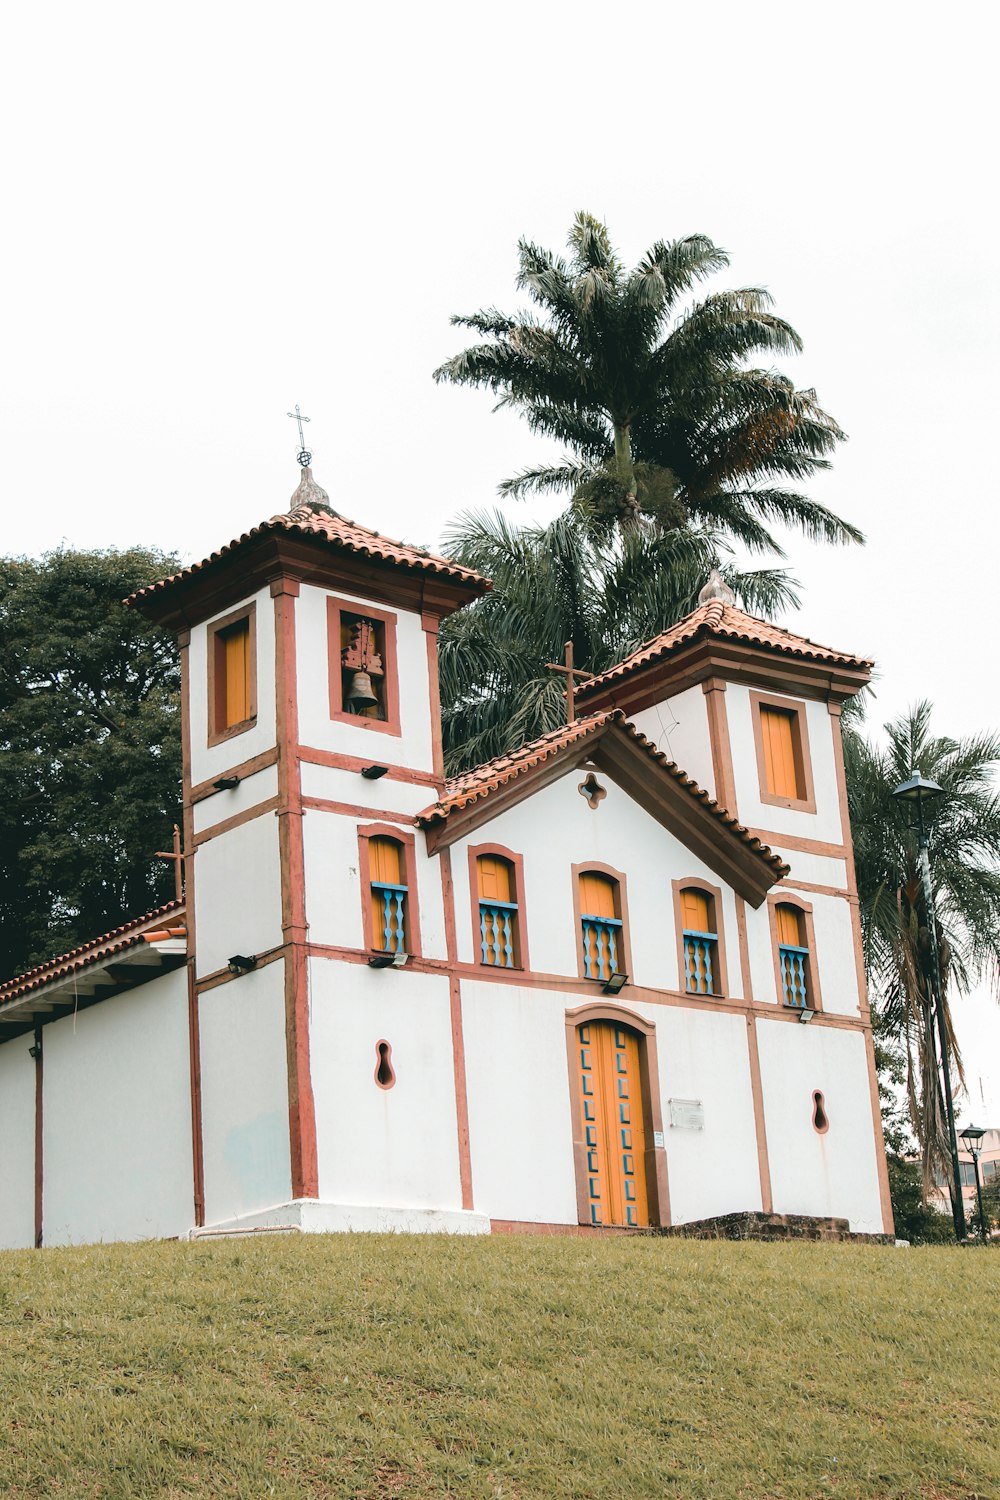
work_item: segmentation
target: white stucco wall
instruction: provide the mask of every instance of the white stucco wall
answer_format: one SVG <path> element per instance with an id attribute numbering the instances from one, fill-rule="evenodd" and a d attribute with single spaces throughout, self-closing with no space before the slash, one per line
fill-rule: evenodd
<path id="1" fill-rule="evenodd" d="M 203 977 L 224 967 L 233 953 L 258 954 L 282 943 L 280 873 L 277 817 L 271 811 L 199 845 L 195 861 L 195 894 L 198 974 Z"/>
<path id="2" fill-rule="evenodd" d="M 316 1118 L 320 1197 L 327 1202 L 415 1208 L 461 1209 L 461 1196 L 448 977 L 407 971 L 383 970 L 321 959 L 310 960 L 311 1060 Z M 376 1043 L 388 1041 L 397 1082 L 389 1089 L 379 1087 L 374 1077 L 378 1061 Z"/>
<path id="3" fill-rule="evenodd" d="M 639 730 L 703 787 L 716 795 L 709 726 L 705 695 L 700 684 L 674 695 L 632 716 L 632 721 Z"/>
<path id="4" fill-rule="evenodd" d="M 576 1189 L 564 1010 L 586 1001 L 584 996 L 555 995 L 516 987 L 462 980 L 462 1003 L 473 1189 L 476 1208 L 494 1218 L 572 1224 L 577 1222 Z"/>
<path id="5" fill-rule="evenodd" d="M 734 898 L 722 880 L 676 838 L 643 810 L 604 772 L 597 777 L 608 793 L 594 811 L 577 790 L 586 773 L 577 769 L 480 827 L 453 847 L 459 956 L 465 962 L 479 961 L 474 944 L 468 846 L 496 842 L 524 855 L 525 921 L 532 970 L 576 976 L 579 939 L 575 923 L 572 865 L 596 861 L 620 870 L 626 877 L 633 983 L 659 988 L 678 989 L 679 977 L 672 880 L 699 877 L 723 889 L 721 928 L 725 938 L 730 995 L 742 995 Z"/>
<path id="6" fill-rule="evenodd" d="M 197 835 L 276 796 L 278 791 L 277 767 L 272 765 L 242 780 L 236 787 L 217 792 L 197 803 L 193 809 L 194 830 Z"/>
<path id="7" fill-rule="evenodd" d="M 636 1006 L 637 1010 L 656 1025 L 662 1115 L 666 1146 L 672 1222 L 679 1223 L 724 1213 L 761 1209 L 761 1199 L 746 1020 L 741 1015 L 690 1011 L 677 1006 Z M 700 1099 L 704 1110 L 704 1128 L 690 1129 L 671 1125 L 669 1099 Z"/>
<path id="8" fill-rule="evenodd" d="M 301 783 L 303 796 L 314 797 L 349 805 L 393 812 L 411 817 L 434 802 L 438 795 L 431 783 L 421 784 L 399 780 L 386 776 L 376 780 L 366 780 L 361 773 L 301 762 Z M 371 761 L 378 764 L 386 764 L 377 754 L 372 754 Z"/>
<path id="9" fill-rule="evenodd" d="M 35 1063 L 28 1051 L 34 1043 L 33 1035 L 25 1034 L 4 1043 L 0 1048 L 0 1139 L 3 1143 L 3 1165 L 0 1169 L 0 1249 L 31 1248 L 34 1244 L 34 1175 Z"/>
<path id="10" fill-rule="evenodd" d="M 854 1232 L 883 1233 L 876 1161 L 876 1148 L 864 1038 L 862 1032 L 764 1021 L 757 1026 L 764 1108 L 774 1212 L 847 1217 Z M 819 1135 L 812 1126 L 813 1090 L 823 1091 L 830 1129 Z"/>
<path id="11" fill-rule="evenodd" d="M 426 637 L 418 614 L 402 610 L 390 610 L 380 601 L 373 605 L 381 612 L 395 614 L 401 734 L 397 735 L 329 719 L 329 664 L 327 600 L 333 596 L 361 614 L 372 601 L 350 593 L 328 591 L 303 583 L 297 603 L 297 671 L 299 694 L 299 738 L 303 745 L 427 771 L 433 768 Z"/>
<path id="12" fill-rule="evenodd" d="M 281 960 L 203 993 L 199 997 L 206 1218 L 207 1225 L 290 1200 L 291 1193 L 286 1049 L 284 1011 L 284 964 Z"/>
<path id="13" fill-rule="evenodd" d="M 219 776 L 229 768 L 248 760 L 275 745 L 275 651 L 274 602 L 268 589 L 262 589 L 247 599 L 231 605 L 192 629 L 189 654 L 191 762 L 191 776 L 194 784 Z M 254 726 L 213 746 L 208 746 L 208 632 L 211 624 L 251 600 L 255 600 L 256 660 L 257 671 L 256 690 L 257 719 Z"/>
<path id="14" fill-rule="evenodd" d="M 362 902 L 370 899 L 370 893 L 362 892 L 357 829 L 379 819 L 361 819 L 309 808 L 303 819 L 307 915 L 310 942 L 332 946 L 364 948 Z M 427 856 L 423 837 L 418 832 L 415 849 L 419 926 L 422 957 L 444 960 L 447 956 L 440 859 Z M 412 831 L 401 826 L 400 832 Z"/>
<path id="15" fill-rule="evenodd" d="M 184 967 L 44 1027 L 43 1204 L 43 1241 L 50 1245 L 174 1236 L 185 1233 L 194 1222 L 190 1095 L 187 981 Z"/>
<path id="16" fill-rule="evenodd" d="M 727 693 L 727 712 L 739 818 L 747 827 L 776 830 L 800 837 L 840 844 L 845 836 L 840 817 L 833 735 L 839 731 L 839 722 L 831 716 L 825 703 L 788 697 L 788 702 L 797 705 L 805 701 L 807 729 L 817 811 L 813 814 L 765 804 L 761 801 L 752 718 L 750 689 L 742 683 L 729 683 Z"/>

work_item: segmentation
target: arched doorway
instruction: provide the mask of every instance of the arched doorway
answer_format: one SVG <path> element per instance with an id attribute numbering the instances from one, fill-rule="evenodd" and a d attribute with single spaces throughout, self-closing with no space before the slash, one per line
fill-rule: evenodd
<path id="1" fill-rule="evenodd" d="M 585 1160 L 585 1177 L 589 1222 L 596 1226 L 644 1227 L 651 1223 L 647 1174 L 647 1155 L 651 1142 L 646 1113 L 641 1067 L 640 1036 L 629 1028 L 607 1018 L 584 1021 L 576 1028 L 578 1060 L 577 1078 Z"/>

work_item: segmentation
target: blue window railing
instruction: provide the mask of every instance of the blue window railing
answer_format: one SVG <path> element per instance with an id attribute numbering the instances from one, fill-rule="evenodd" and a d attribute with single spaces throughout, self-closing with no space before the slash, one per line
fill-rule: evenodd
<path id="1" fill-rule="evenodd" d="M 683 930 L 683 946 L 686 990 L 691 993 L 708 994 L 718 993 L 718 939 L 715 933 Z"/>
<path id="2" fill-rule="evenodd" d="M 785 1005 L 801 1009 L 808 1008 L 807 962 L 809 954 L 809 948 L 783 944 L 778 947 L 779 965 Z"/>
<path id="3" fill-rule="evenodd" d="M 382 940 L 380 945 L 384 950 L 396 953 L 406 952 L 406 910 L 407 886 L 372 881 L 372 891 L 381 898 Z"/>
<path id="4" fill-rule="evenodd" d="M 517 903 L 489 900 L 480 902 L 481 961 L 483 965 L 506 967 L 516 967 Z"/>
<path id="5" fill-rule="evenodd" d="M 619 969 L 619 937 L 622 927 L 621 919 L 582 914 L 581 919 L 583 938 L 583 951 L 586 977 L 606 980 Z"/>

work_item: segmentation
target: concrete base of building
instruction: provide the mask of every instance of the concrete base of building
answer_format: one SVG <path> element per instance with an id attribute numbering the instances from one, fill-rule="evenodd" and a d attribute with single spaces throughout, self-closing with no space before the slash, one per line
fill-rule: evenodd
<path id="1" fill-rule="evenodd" d="M 488 1216 L 470 1211 L 342 1204 L 309 1199 L 300 1199 L 192 1230 L 188 1239 L 224 1238 L 255 1234 L 294 1233 L 435 1233 L 477 1235 L 490 1234 L 491 1228 Z"/>

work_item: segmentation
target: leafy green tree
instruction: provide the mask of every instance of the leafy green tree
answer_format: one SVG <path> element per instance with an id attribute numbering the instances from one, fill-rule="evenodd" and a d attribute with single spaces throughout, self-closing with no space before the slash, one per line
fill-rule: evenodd
<path id="1" fill-rule="evenodd" d="M 439 641 L 444 735 L 449 768 L 453 772 L 499 755 L 565 722 L 564 680 L 545 666 L 563 659 L 565 642 L 573 640 L 575 664 L 594 673 L 606 669 L 694 608 L 710 569 L 726 559 L 722 540 L 706 529 L 636 527 L 613 534 L 572 509 L 547 526 L 517 527 L 501 514 L 469 514 L 454 524 L 447 538 L 449 554 L 493 579 L 492 592 L 444 621 Z M 748 609 L 768 614 L 780 605 L 797 602 L 792 582 L 782 570 L 737 571 L 729 561 L 723 568 L 727 581 Z"/>
<path id="2" fill-rule="evenodd" d="M 829 464 L 829 456 L 844 434 L 810 390 L 800 390 L 776 369 L 748 363 L 800 351 L 801 340 L 793 328 L 770 311 L 770 297 L 759 287 L 714 292 L 699 301 L 684 303 L 696 284 L 728 265 L 726 253 L 704 235 L 657 242 L 633 270 L 625 269 L 602 222 L 580 212 L 570 233 L 568 261 L 522 238 L 517 284 L 541 311 L 507 315 L 492 307 L 451 321 L 483 338 L 436 369 L 435 380 L 488 388 L 498 396 L 498 406 L 520 410 L 533 431 L 559 441 L 568 451 L 564 462 L 525 470 L 500 486 L 500 493 L 569 492 L 575 504 L 606 524 L 628 523 L 644 516 L 667 528 L 698 520 L 754 549 L 782 552 L 769 526 L 776 521 L 800 528 L 809 537 L 835 542 L 862 541 L 861 532 L 795 488 Z"/>
<path id="3" fill-rule="evenodd" d="M 918 871 L 918 840 L 907 809 L 891 792 L 916 769 L 942 785 L 947 794 L 935 804 L 930 848 L 942 990 L 956 1083 L 963 1082 L 962 1064 L 951 1013 L 951 1001 L 1000 965 L 1000 802 L 993 777 L 1000 758 L 1000 736 L 990 733 L 961 740 L 931 735 L 931 705 L 925 700 L 885 726 L 885 744 L 867 741 L 857 725 L 845 725 L 845 754 L 866 963 L 875 1007 L 886 1035 L 897 1040 L 905 1060 L 905 1085 L 911 1123 L 920 1149 L 924 1200 L 936 1172 L 951 1176 L 942 1082 L 937 1062 L 929 920 Z"/>
<path id="4" fill-rule="evenodd" d="M 134 548 L 123 552 L 56 551 L 39 561 L 17 558 L 0 559 L 0 975 L 5 978 L 81 943 L 173 896 L 173 872 L 154 852 L 170 846 L 172 826 L 180 814 L 179 666 L 173 639 L 120 604 L 127 593 L 177 569 L 177 558 Z"/>

